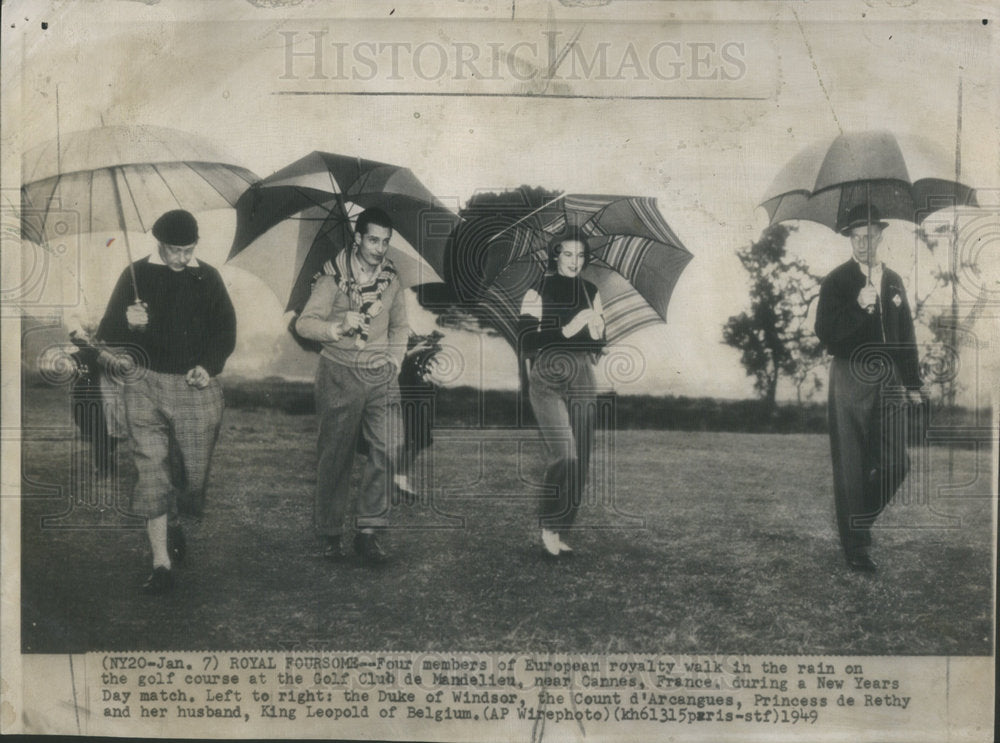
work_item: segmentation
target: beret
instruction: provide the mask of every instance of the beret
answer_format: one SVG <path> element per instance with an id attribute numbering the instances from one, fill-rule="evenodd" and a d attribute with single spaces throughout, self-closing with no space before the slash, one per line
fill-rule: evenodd
<path id="1" fill-rule="evenodd" d="M 152 228 L 153 236 L 159 241 L 168 245 L 183 246 L 190 245 L 198 241 L 198 224 L 191 212 L 181 209 L 166 212 L 156 220 Z"/>

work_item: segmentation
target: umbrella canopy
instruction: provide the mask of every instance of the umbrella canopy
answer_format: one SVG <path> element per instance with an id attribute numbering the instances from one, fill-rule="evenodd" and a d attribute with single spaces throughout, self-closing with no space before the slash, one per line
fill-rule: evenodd
<path id="1" fill-rule="evenodd" d="M 547 263 L 547 245 L 552 238 L 576 227 L 585 235 L 591 261 L 580 275 L 598 286 L 605 315 L 607 341 L 613 344 L 641 327 L 666 321 L 669 299 L 678 278 L 692 256 L 660 214 L 655 199 L 635 196 L 563 195 L 492 236 L 472 223 L 457 231 L 447 277 L 461 303 L 474 310 L 516 347 L 517 319 L 525 292 L 538 284 Z"/>
<path id="2" fill-rule="evenodd" d="M 348 204 L 346 209 L 341 198 L 334 197 L 305 209 L 275 224 L 228 260 L 227 264 L 241 268 L 259 277 L 286 306 L 286 310 L 301 310 L 308 298 L 313 278 L 323 270 L 324 263 L 353 241 L 353 219 L 361 210 L 355 205 Z M 388 253 L 398 272 L 402 284 L 407 287 L 430 282 L 440 282 L 441 278 L 408 242 L 394 234 Z"/>
<path id="3" fill-rule="evenodd" d="M 406 286 L 439 281 L 448 237 L 461 219 L 436 199 L 409 169 L 369 160 L 315 151 L 275 173 L 246 191 L 237 203 L 237 232 L 227 262 L 254 273 L 269 285 L 288 310 L 300 311 L 308 298 L 314 276 L 331 257 L 353 241 L 353 220 L 365 208 L 378 207 L 387 212 L 394 226 L 391 256 Z"/>
<path id="4" fill-rule="evenodd" d="M 975 205 L 974 190 L 954 180 L 954 166 L 926 139 L 911 136 L 899 137 L 887 131 L 865 131 L 844 134 L 804 149 L 791 159 L 778 174 L 768 189 L 761 204 L 768 212 L 771 224 L 787 220 L 811 220 L 838 231 L 852 207 L 867 204 L 876 207 L 882 218 L 905 220 L 918 224 L 931 212 L 948 206 Z"/>
<path id="5" fill-rule="evenodd" d="M 213 143 L 192 134 L 162 127 L 138 126 L 109 126 L 63 135 L 26 151 L 22 160 L 21 217 L 21 281 L 12 300 L 27 312 L 38 315 L 61 312 L 71 325 L 92 326 L 105 304 L 120 270 L 131 263 L 130 233 L 148 231 L 163 212 L 181 208 L 197 213 L 231 208 L 248 185 L 259 178 L 249 170 L 232 164 Z"/>
<path id="6" fill-rule="evenodd" d="M 69 234 L 146 232 L 163 212 L 181 208 L 194 212 L 231 207 L 248 185 L 260 179 L 249 170 L 231 164 L 211 142 L 182 131 L 153 126 L 109 126 L 65 135 L 26 151 L 22 163 L 22 236 L 41 245 Z"/>

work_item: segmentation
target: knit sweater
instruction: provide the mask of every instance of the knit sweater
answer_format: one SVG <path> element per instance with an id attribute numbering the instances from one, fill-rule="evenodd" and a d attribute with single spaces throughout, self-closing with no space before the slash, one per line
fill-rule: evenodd
<path id="1" fill-rule="evenodd" d="M 236 318 L 234 309 L 220 274 L 214 267 L 201 262 L 177 272 L 165 265 L 154 263 L 147 257 L 133 263 L 138 294 L 147 307 L 149 322 L 144 330 L 129 330 L 126 318 L 127 307 L 136 301 L 129 269 L 123 272 L 116 285 L 97 333 L 98 339 L 112 346 L 134 345 L 144 353 L 146 366 L 152 371 L 170 374 L 185 374 L 194 367 L 201 366 L 212 376 L 219 375 L 236 345 Z"/>
<path id="2" fill-rule="evenodd" d="M 405 353 L 409 332 L 403 287 L 397 278 L 385 290 L 381 300 L 384 309 L 372 318 L 368 330 L 368 337 L 363 347 L 359 349 L 356 335 L 337 336 L 332 330 L 333 325 L 342 321 L 348 311 L 360 311 L 359 307 L 353 307 L 349 296 L 343 292 L 332 275 L 322 275 L 315 282 L 311 295 L 296 324 L 296 330 L 302 337 L 322 343 L 321 355 L 337 363 L 348 366 L 380 367 L 390 360 L 399 368 Z"/>
<path id="3" fill-rule="evenodd" d="M 561 331 L 581 310 L 592 308 L 601 313 L 600 300 L 597 288 L 593 283 L 578 277 L 569 277 L 556 274 L 544 276 L 538 290 L 530 290 L 525 296 L 519 319 L 519 336 L 521 352 L 529 358 L 544 350 L 557 348 L 573 351 L 587 352 L 600 351 L 605 343 L 604 338 L 594 340 L 586 324 L 579 332 L 568 338 Z"/>

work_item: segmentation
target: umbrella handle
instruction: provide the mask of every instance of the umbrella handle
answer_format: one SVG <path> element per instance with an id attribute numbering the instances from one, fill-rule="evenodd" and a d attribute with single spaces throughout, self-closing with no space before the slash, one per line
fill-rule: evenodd
<path id="1" fill-rule="evenodd" d="M 874 287 L 871 277 L 873 269 L 872 248 L 871 244 L 872 240 L 871 231 L 872 219 L 871 208 L 872 210 L 871 197 L 871 180 L 866 181 L 866 191 L 867 219 L 866 232 L 867 246 L 868 270 L 866 279 L 868 286 Z M 875 306 L 868 310 L 868 314 L 873 315 L 875 311 Z"/>
<path id="2" fill-rule="evenodd" d="M 135 302 L 137 304 L 141 302 L 141 301 L 138 291 L 138 287 L 134 265 L 127 233 L 126 231 L 124 234 L 124 243 L 127 256 L 128 264 Z"/>
<path id="3" fill-rule="evenodd" d="M 131 261 L 131 257 L 130 255 L 129 268 L 133 292 L 136 304 L 140 303 L 141 301 L 138 291 L 137 281 L 134 267 Z"/>

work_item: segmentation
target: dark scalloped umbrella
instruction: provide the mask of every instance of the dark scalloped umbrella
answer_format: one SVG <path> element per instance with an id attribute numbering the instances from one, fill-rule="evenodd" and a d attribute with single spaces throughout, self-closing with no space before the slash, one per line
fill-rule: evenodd
<path id="1" fill-rule="evenodd" d="M 307 301 L 314 275 L 322 270 L 323 264 L 353 240 L 353 220 L 365 208 L 380 207 L 390 215 L 394 228 L 392 256 L 406 285 L 440 280 L 447 240 L 460 218 L 436 199 L 409 169 L 375 161 L 316 151 L 278 171 L 246 191 L 237 203 L 237 232 L 227 261 L 264 279 L 288 310 L 299 311 Z"/>
<path id="2" fill-rule="evenodd" d="M 944 207 L 976 204 L 974 189 L 955 181 L 953 164 L 929 140 L 914 136 L 899 137 L 887 131 L 864 131 L 843 134 L 801 150 L 783 167 L 768 189 L 760 205 L 767 210 L 771 224 L 788 220 L 811 220 L 838 231 L 852 207 L 867 204 L 875 207 L 883 219 L 897 219 L 919 224 L 927 214 Z"/>

